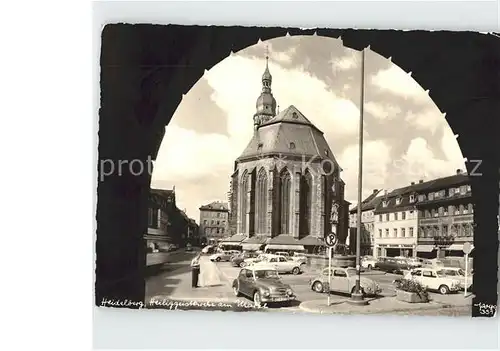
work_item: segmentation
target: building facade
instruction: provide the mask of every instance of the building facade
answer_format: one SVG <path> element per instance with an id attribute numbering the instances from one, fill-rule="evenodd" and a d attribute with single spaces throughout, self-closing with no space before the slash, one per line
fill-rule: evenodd
<path id="1" fill-rule="evenodd" d="M 220 201 L 215 201 L 209 204 L 199 207 L 200 215 L 199 234 L 200 240 L 206 243 L 217 242 L 229 236 L 230 234 L 228 230 L 229 226 L 229 211 L 228 204 Z"/>
<path id="2" fill-rule="evenodd" d="M 417 207 L 419 215 L 418 248 L 419 256 L 432 258 L 436 257 L 443 258 L 447 256 L 464 256 L 462 249 L 464 242 L 473 243 L 474 229 L 473 207 L 470 181 L 468 175 L 457 169 L 456 175 L 449 177 L 437 179 L 432 182 L 422 191 L 418 195 Z"/>
<path id="3" fill-rule="evenodd" d="M 360 247 L 361 255 L 367 255 L 371 256 L 373 255 L 375 240 L 375 217 L 374 210 L 383 197 L 379 196 L 382 190 L 374 189 L 372 193 L 361 203 L 361 224 Z M 356 249 L 357 231 L 357 219 L 358 209 L 357 206 L 350 210 L 349 219 L 349 224 L 350 228 L 349 233 L 349 246 L 350 252 L 354 254 Z"/>
<path id="4" fill-rule="evenodd" d="M 412 183 L 407 187 L 400 188 L 384 195 L 374 211 L 375 219 L 375 256 L 407 256 L 429 258 L 452 256 L 463 256 L 462 245 L 466 242 L 473 242 L 474 229 L 473 208 L 469 176 L 458 169 L 455 175 L 427 181 L 420 180 L 417 184 Z"/>
<path id="5" fill-rule="evenodd" d="M 348 208 L 344 198 L 344 183 L 340 177 L 341 169 L 336 160 L 321 131 L 316 127 L 293 105 L 276 114 L 277 105 L 271 90 L 272 78 L 267 64 L 262 79 L 262 91 L 256 102 L 256 111 L 253 117 L 254 123 L 254 134 L 247 147 L 235 162 L 234 171 L 232 175 L 230 197 L 232 217 L 231 222 L 232 232 L 250 237 L 256 236 L 266 238 L 271 245 L 274 237 L 285 236 L 289 238 L 279 240 L 281 246 L 292 245 L 297 246 L 302 239 L 309 238 L 303 242 L 319 246 L 326 233 L 335 232 L 345 243 L 348 227 Z M 330 224 L 332 220 L 338 224 L 332 228 Z"/>

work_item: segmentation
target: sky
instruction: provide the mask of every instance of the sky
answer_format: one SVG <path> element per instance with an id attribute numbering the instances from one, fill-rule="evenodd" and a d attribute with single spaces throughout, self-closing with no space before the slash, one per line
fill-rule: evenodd
<path id="1" fill-rule="evenodd" d="M 168 125 L 154 166 L 151 187 L 170 190 L 175 186 L 177 206 L 199 223 L 199 206 L 215 201 L 228 201 L 229 181 L 234 168 L 234 161 L 244 150 L 252 136 L 256 100 L 261 92 L 261 78 L 265 68 L 266 51 L 269 55 L 269 68 L 273 78 L 272 91 L 281 111 L 293 104 L 315 125 L 322 131 L 343 171 L 340 176 L 346 184 L 345 198 L 353 204 L 357 203 L 361 69 L 361 52 L 344 47 L 341 40 L 316 36 L 287 36 L 258 43 L 231 55 L 207 71 L 184 97 Z M 375 189 L 390 190 L 416 182 L 454 174 L 457 169 L 465 169 L 464 159 L 455 136 L 444 117 L 427 93 L 413 78 L 388 59 L 368 49 L 365 56 L 365 88 L 363 134 L 364 138 L 363 157 L 363 199 Z"/>

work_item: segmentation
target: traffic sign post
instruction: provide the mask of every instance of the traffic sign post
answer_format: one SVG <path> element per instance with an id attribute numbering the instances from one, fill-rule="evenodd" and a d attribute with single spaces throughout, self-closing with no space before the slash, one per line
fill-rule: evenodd
<path id="1" fill-rule="evenodd" d="M 329 260 L 328 267 L 328 284 L 327 301 L 327 305 L 330 306 L 330 300 L 331 272 L 331 261 L 332 259 L 334 246 L 337 244 L 337 238 L 335 234 L 331 233 L 325 239 L 325 244 L 327 245 L 328 249 L 328 262 Z"/>
<path id="2" fill-rule="evenodd" d="M 464 297 L 467 297 L 468 274 L 468 261 L 469 255 L 473 249 L 474 248 L 472 244 L 468 242 L 467 242 L 463 244 L 463 251 L 465 255 L 465 273 L 464 292 Z"/>

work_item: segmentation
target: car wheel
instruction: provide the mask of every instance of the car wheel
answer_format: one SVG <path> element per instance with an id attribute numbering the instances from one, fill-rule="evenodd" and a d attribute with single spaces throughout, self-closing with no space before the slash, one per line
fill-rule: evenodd
<path id="1" fill-rule="evenodd" d="M 221 259 L 222 258 L 218 257 L 215 259 L 217 262 L 221 261 Z"/>
<path id="2" fill-rule="evenodd" d="M 444 295 L 449 294 L 450 290 L 449 290 L 448 286 L 444 285 L 441 285 L 439 288 L 439 290 L 440 294 Z"/>
<path id="3" fill-rule="evenodd" d="M 322 283 L 318 281 L 317 281 L 313 284 L 312 288 L 315 292 L 319 293 L 323 293 L 324 291 L 324 287 Z"/>
<path id="4" fill-rule="evenodd" d="M 245 262 L 241 262 L 239 266 L 242 268 L 243 268 L 247 265 L 246 264 Z"/>
<path id="5" fill-rule="evenodd" d="M 239 291 L 239 289 L 237 285 L 234 285 L 233 288 L 233 292 L 236 297 L 242 296 L 241 295 Z"/>
<path id="6" fill-rule="evenodd" d="M 297 275 L 300 273 L 300 269 L 299 267 L 295 267 L 294 269 L 293 267 L 292 274 Z"/>
<path id="7" fill-rule="evenodd" d="M 257 292 L 259 291 L 255 292 L 253 297 L 254 305 L 257 307 L 261 307 L 262 302 L 261 301 L 261 297 L 259 292 Z"/>

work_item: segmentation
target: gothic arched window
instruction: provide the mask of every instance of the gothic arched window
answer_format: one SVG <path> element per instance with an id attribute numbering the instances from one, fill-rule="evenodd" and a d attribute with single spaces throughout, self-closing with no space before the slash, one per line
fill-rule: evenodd
<path id="1" fill-rule="evenodd" d="M 299 219 L 300 223 L 300 229 L 299 236 L 306 236 L 311 234 L 311 219 L 312 197 L 312 177 L 309 171 L 306 170 L 305 174 L 301 177 L 300 190 L 300 215 Z"/>
<path id="2" fill-rule="evenodd" d="M 279 209 L 280 227 L 279 234 L 290 234 L 289 219 L 290 221 L 290 211 L 291 201 L 290 197 L 291 189 L 291 178 L 290 174 L 285 167 L 280 174 L 279 195 Z"/>
<path id="3" fill-rule="evenodd" d="M 267 208 L 267 192 L 268 194 L 267 185 L 267 178 L 266 171 L 262 168 L 258 173 L 256 194 L 257 196 L 256 200 L 257 214 L 257 233 L 262 234 L 267 232 L 266 228 Z"/>
<path id="4" fill-rule="evenodd" d="M 240 200 L 241 207 L 240 208 L 241 229 L 241 233 L 246 233 L 247 231 L 246 225 L 247 203 L 247 198 L 248 176 L 248 172 L 247 174 L 246 170 L 241 179 Z"/>

